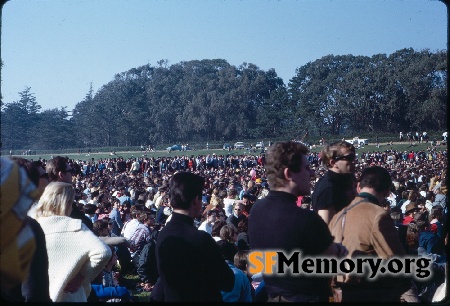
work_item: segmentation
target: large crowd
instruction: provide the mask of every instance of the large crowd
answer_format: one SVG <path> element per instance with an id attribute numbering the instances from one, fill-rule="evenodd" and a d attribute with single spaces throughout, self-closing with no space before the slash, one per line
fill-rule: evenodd
<path id="1" fill-rule="evenodd" d="M 146 157 L 126 158 L 115 156 L 95 160 L 71 159 L 59 156 L 46 160 L 27 161 L 20 158 L 9 159 L 25 168 L 29 178 L 38 188 L 34 203 L 23 218 L 31 224 L 39 223 L 45 239 L 35 239 L 35 249 L 41 252 L 40 258 L 48 258 L 48 278 L 40 279 L 45 271 L 37 268 L 39 258 L 29 258 L 30 272 L 20 279 L 21 289 L 17 289 L 19 281 L 7 288 L 2 284 L 2 294 L 13 301 L 132 301 L 131 289 L 151 292 L 150 299 L 156 301 L 165 300 L 157 283 L 160 278 L 155 251 L 159 233 L 174 217 L 170 196 L 171 179 L 178 173 L 192 173 L 204 178 L 201 210 L 194 218 L 194 226 L 212 236 L 218 245 L 227 264 L 233 271 L 236 279 L 234 288 L 222 293 L 223 302 L 261 302 L 270 299 L 262 276 L 248 274 L 246 257 L 253 247 L 248 235 L 248 222 L 256 202 L 265 198 L 272 189 L 266 170 L 266 151 L 252 153 L 238 154 L 181 155 L 172 157 Z M 447 164 L 447 148 L 431 147 L 420 152 L 389 150 L 355 154 L 352 161 L 354 178 L 350 184 L 355 187 L 365 169 L 378 166 L 388 170 L 392 183 L 386 202 L 380 204 L 390 215 L 400 235 L 402 245 L 407 253 L 416 256 L 433 256 L 436 267 L 436 277 L 426 283 L 413 283 L 414 294 L 422 303 L 431 301 L 436 290 L 444 281 L 447 238 L 446 224 Z M 324 152 L 306 154 L 311 172 L 310 193 L 299 195 L 296 201 L 298 208 L 318 212 L 328 225 L 333 216 L 314 206 L 314 193 L 319 181 L 330 170 L 324 163 Z M 136 274 L 140 280 L 138 288 L 127 288 L 126 274 Z M 26 290 L 26 282 L 45 291 L 33 296 L 32 289 Z M 420 227 L 415 216 L 421 214 L 426 220 L 426 227 Z M 427 232 L 428 242 L 433 239 L 433 244 L 422 245 L 422 232 Z M 2 188 L 4 184 L 4 166 L 7 158 L 2 158 Z M 84 232 L 76 238 L 75 232 Z"/>

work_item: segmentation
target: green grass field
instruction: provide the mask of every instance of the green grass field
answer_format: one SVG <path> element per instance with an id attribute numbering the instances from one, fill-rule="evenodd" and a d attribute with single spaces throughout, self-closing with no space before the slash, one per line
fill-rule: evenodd
<path id="1" fill-rule="evenodd" d="M 119 151 L 112 155 L 108 152 L 93 152 L 90 154 L 83 153 L 53 154 L 31 155 L 13 155 L 35 160 L 40 159 L 49 159 L 53 156 L 59 155 L 69 157 L 70 159 L 86 161 L 94 159 L 94 160 L 117 157 L 129 158 L 134 157 L 143 157 L 144 152 L 140 151 Z M 253 155 L 258 155 L 262 152 L 258 150 L 250 152 L 246 150 L 233 150 L 229 151 L 220 149 L 211 149 L 205 150 L 179 151 L 174 151 L 170 153 L 166 151 L 160 151 L 150 152 L 145 155 L 148 157 L 164 157 L 200 155 L 204 155 L 216 153 L 218 155 L 225 155 L 229 154 L 236 155 L 248 154 Z M 417 144 L 409 148 L 409 142 L 395 142 L 391 145 L 384 143 L 380 143 L 380 147 L 377 148 L 376 144 L 370 144 L 357 149 L 357 153 L 392 150 L 403 151 L 416 151 L 427 150 L 428 147 L 432 147 L 430 143 L 425 143 Z M 447 148 L 446 144 L 433 147 L 440 151 L 446 150 Z M 311 152 L 319 152 L 322 148 L 322 146 L 317 146 L 311 149 Z"/>
<path id="2" fill-rule="evenodd" d="M 135 302 L 148 302 L 151 292 L 139 291 L 136 289 L 136 285 L 141 282 L 138 275 L 133 275 L 129 274 L 124 276 L 124 277 L 127 282 L 127 286 L 126 286 L 129 290 Z"/>

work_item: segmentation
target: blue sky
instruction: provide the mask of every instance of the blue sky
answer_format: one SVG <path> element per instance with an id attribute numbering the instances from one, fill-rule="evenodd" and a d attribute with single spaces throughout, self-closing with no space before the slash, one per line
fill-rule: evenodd
<path id="1" fill-rule="evenodd" d="M 276 1 L 260 0 L 22 0 L 10 0 L 2 8 L 1 55 L 3 62 L 1 91 L 4 103 L 8 103 L 20 99 L 18 93 L 29 87 L 43 109 L 66 107 L 71 110 L 84 98 L 92 82 L 94 92 L 113 79 L 114 75 L 146 64 L 157 65 L 158 60 L 167 59 L 171 65 L 182 61 L 223 58 L 233 65 L 238 66 L 244 62 L 252 63 L 265 71 L 273 67 L 286 84 L 295 74 L 295 69 L 326 55 L 362 55 L 371 56 L 379 53 L 390 54 L 400 49 L 412 47 L 417 51 L 427 49 L 434 51 L 447 49 L 447 9 L 443 2 L 423 0 L 282 0 Z"/>

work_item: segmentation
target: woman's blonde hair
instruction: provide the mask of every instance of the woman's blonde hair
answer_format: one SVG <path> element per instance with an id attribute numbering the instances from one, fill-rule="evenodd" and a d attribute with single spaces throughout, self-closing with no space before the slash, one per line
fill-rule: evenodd
<path id="1" fill-rule="evenodd" d="M 75 192 L 71 184 L 62 182 L 50 182 L 45 189 L 39 201 L 36 214 L 37 217 L 46 217 L 55 215 L 60 216 L 69 216 L 72 210 L 72 205 L 74 201 L 75 196 Z"/>
<path id="2" fill-rule="evenodd" d="M 213 207 L 223 207 L 223 200 L 221 198 L 217 197 L 212 197 L 210 203 Z"/>

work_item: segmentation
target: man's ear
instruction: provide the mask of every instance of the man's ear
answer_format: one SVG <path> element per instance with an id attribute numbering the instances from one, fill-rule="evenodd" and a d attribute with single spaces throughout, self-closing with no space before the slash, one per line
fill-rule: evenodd
<path id="1" fill-rule="evenodd" d="M 289 168 L 285 168 L 283 172 L 284 176 L 284 179 L 289 181 L 290 179 L 291 181 L 291 174 Z"/>
<path id="2" fill-rule="evenodd" d="M 329 168 L 333 168 L 336 162 L 334 159 L 330 159 L 328 162 L 328 166 Z"/>
<path id="3" fill-rule="evenodd" d="M 63 171 L 59 171 L 58 174 L 58 178 L 62 180 L 64 176 L 64 172 Z"/>
<path id="4" fill-rule="evenodd" d="M 360 191 L 361 189 L 360 184 L 358 181 L 357 185 L 356 190 L 358 194 L 362 191 Z"/>

